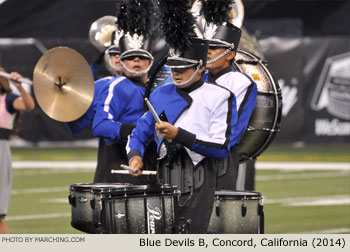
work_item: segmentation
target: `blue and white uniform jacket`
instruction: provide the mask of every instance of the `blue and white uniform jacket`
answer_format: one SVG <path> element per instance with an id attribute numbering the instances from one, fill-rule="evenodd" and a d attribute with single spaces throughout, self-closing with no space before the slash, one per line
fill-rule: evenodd
<path id="1" fill-rule="evenodd" d="M 94 90 L 94 95 L 93 100 L 89 108 L 85 114 L 81 117 L 78 119 L 71 122 L 69 122 L 65 123 L 67 127 L 71 134 L 76 134 L 80 132 L 89 126 L 92 122 L 96 112 L 96 108 L 98 107 L 98 103 L 107 95 L 109 84 L 108 86 L 109 81 L 114 77 L 110 76 L 95 81 Z"/>
<path id="2" fill-rule="evenodd" d="M 230 148 L 233 144 L 234 128 L 230 126 L 235 125 L 237 120 L 237 111 L 232 109 L 236 106 L 236 101 L 234 95 L 228 90 L 215 84 L 205 83 L 202 79 L 187 88 L 183 89 L 178 88 L 173 84 L 162 86 L 153 91 L 149 99 L 155 110 L 158 115 L 164 114 L 168 121 L 170 123 L 179 129 L 177 135 L 173 140 L 185 146 L 188 153 L 195 165 L 206 157 L 221 159 L 227 156 Z M 143 156 L 144 151 L 144 147 L 147 143 L 155 134 L 155 119 L 149 110 L 138 120 L 137 125 L 130 136 L 127 146 L 127 151 L 129 160 L 136 155 Z M 158 151 L 163 139 L 158 139 L 154 137 L 158 147 Z"/>
<path id="3" fill-rule="evenodd" d="M 132 81 L 122 76 L 117 76 L 110 80 L 108 84 L 108 89 L 105 95 L 102 97 L 97 105 L 96 113 L 93 122 L 92 130 L 94 135 L 100 137 L 104 137 L 107 143 L 120 142 L 126 142 L 126 137 L 131 131 L 130 127 L 134 127 L 136 125 L 136 121 L 141 117 L 144 111 L 143 109 L 145 88 L 143 83 L 137 83 L 136 81 Z"/>
<path id="4" fill-rule="evenodd" d="M 238 114 L 238 119 L 235 131 L 235 142 L 238 143 L 240 138 L 244 132 L 248 124 L 250 118 L 254 110 L 256 101 L 257 91 L 257 86 L 255 82 L 246 75 L 237 71 L 231 67 L 228 67 L 217 74 L 213 76 L 209 73 L 204 74 L 204 80 L 215 83 L 228 89 L 233 92 L 236 98 L 236 107 Z"/>

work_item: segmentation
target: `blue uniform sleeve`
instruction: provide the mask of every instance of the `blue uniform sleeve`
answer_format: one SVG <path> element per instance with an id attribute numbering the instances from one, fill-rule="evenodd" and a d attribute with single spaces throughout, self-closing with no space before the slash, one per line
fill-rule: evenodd
<path id="1" fill-rule="evenodd" d="M 250 86 L 248 88 L 245 96 L 243 101 L 242 102 L 238 112 L 238 119 L 235 131 L 235 135 L 234 137 L 236 142 L 239 142 L 240 138 L 243 134 L 247 126 L 251 116 L 255 108 L 256 102 L 257 90 L 257 86 L 255 82 L 252 82 Z"/>
<path id="2" fill-rule="evenodd" d="M 75 134 L 79 133 L 86 128 L 91 124 L 94 117 L 94 113 L 93 104 L 92 104 L 84 115 L 78 119 L 71 122 L 66 122 L 65 124 L 71 134 Z"/>
<path id="3" fill-rule="evenodd" d="M 109 85 L 107 94 L 99 100 L 96 105 L 96 111 L 95 116 L 93 120 L 92 130 L 94 135 L 100 137 L 104 137 L 111 140 L 118 141 L 122 140 L 120 136 L 120 131 L 122 124 L 119 119 L 123 112 L 124 107 L 129 103 L 130 96 L 123 88 L 119 88 L 118 84 L 126 78 L 118 78 L 112 80 Z"/>
<path id="4" fill-rule="evenodd" d="M 130 136 L 129 137 L 126 148 L 126 149 L 129 161 L 130 160 L 135 156 L 140 156 L 143 158 L 144 151 L 145 147 L 153 137 L 154 133 L 154 128 L 155 120 L 150 111 L 148 111 L 139 119 L 138 119 L 136 127 L 132 132 Z"/>

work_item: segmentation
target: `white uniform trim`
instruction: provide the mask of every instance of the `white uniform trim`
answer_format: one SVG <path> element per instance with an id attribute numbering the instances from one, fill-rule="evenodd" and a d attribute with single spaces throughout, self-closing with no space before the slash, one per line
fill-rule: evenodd
<path id="1" fill-rule="evenodd" d="M 221 86 L 227 88 L 232 92 L 233 92 L 236 98 L 236 105 L 237 111 L 238 111 L 245 96 L 248 88 L 251 84 L 251 80 L 248 78 L 243 74 L 239 72 L 230 72 L 225 74 L 224 74 L 218 78 L 215 82 Z"/>
<path id="2" fill-rule="evenodd" d="M 110 106 L 109 106 L 112 99 L 113 98 L 114 88 L 117 84 L 125 79 L 125 77 L 121 77 L 112 82 L 111 83 L 109 86 L 108 93 L 107 97 L 104 103 L 104 110 L 108 115 L 108 119 L 112 120 L 113 119 L 113 115 L 109 112 L 110 110 Z"/>
<path id="3" fill-rule="evenodd" d="M 174 126 L 179 127 L 196 134 L 196 139 L 201 141 L 215 143 L 223 145 L 226 140 L 228 105 L 227 100 L 230 96 L 230 92 L 216 85 L 204 83 L 201 87 L 189 93 L 189 94 L 193 100 L 191 106 L 186 110 L 182 114 L 175 123 Z M 186 149 L 194 164 L 196 164 L 206 157 L 197 153 L 186 148 Z"/>

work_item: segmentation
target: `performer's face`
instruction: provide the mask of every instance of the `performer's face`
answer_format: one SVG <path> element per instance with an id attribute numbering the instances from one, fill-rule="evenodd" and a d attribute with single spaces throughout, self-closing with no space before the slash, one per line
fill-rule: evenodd
<path id="1" fill-rule="evenodd" d="M 115 67 L 117 68 L 114 68 L 114 74 L 116 75 L 120 75 L 122 72 L 122 67 L 120 61 L 120 54 L 114 53 L 112 53 L 110 54 L 111 64 Z"/>
<path id="2" fill-rule="evenodd" d="M 176 83 L 182 83 L 187 81 L 191 78 L 195 71 L 195 68 L 193 67 L 189 67 L 187 68 L 172 68 L 171 70 L 173 81 Z M 188 85 L 181 86 L 181 88 L 189 87 L 190 86 L 201 78 L 201 74 L 204 70 L 204 67 L 201 67 L 197 74 L 192 81 L 187 84 Z"/>
<path id="3" fill-rule="evenodd" d="M 235 56 L 235 52 L 231 51 L 221 58 L 217 60 L 212 63 L 210 63 L 210 61 L 218 57 L 224 53 L 227 49 L 228 48 L 216 47 L 209 47 L 208 52 L 207 60 L 207 64 L 206 68 L 209 69 L 212 74 L 215 74 L 219 72 L 227 67 L 229 67 L 231 63 L 231 61 L 234 57 Z"/>
<path id="4" fill-rule="evenodd" d="M 131 73 L 125 69 L 123 69 L 123 72 L 127 77 L 136 78 L 143 80 L 145 79 L 144 84 L 147 79 L 148 74 L 146 73 L 139 73 L 142 71 L 146 71 L 150 64 L 150 60 L 149 59 L 145 57 L 135 56 L 130 56 L 132 57 L 128 57 L 123 60 L 124 63 L 127 68 L 133 71 L 135 71 L 138 73 Z"/>

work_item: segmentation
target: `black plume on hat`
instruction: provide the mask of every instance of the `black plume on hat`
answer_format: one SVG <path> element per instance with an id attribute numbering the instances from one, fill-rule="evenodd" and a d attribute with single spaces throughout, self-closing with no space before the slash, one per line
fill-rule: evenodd
<path id="1" fill-rule="evenodd" d="M 204 37 L 209 40 L 209 46 L 214 47 L 225 47 L 235 51 L 237 51 L 242 31 L 239 27 L 237 27 L 230 22 L 230 12 L 232 8 L 232 0 L 200 0 L 202 4 L 201 12 L 202 12 L 207 23 L 204 28 Z"/>
<path id="2" fill-rule="evenodd" d="M 195 36 L 194 29 L 195 19 L 190 11 L 191 6 L 190 1 L 186 0 L 176 0 L 178 1 L 170 0 L 159 0 L 159 6 L 161 18 L 161 27 L 164 33 L 166 41 L 170 46 L 172 48 L 180 52 L 184 51 L 190 47 L 191 43 L 190 37 Z"/>
<path id="3" fill-rule="evenodd" d="M 119 43 L 120 48 L 121 52 L 121 59 L 125 58 L 129 56 L 143 56 L 149 58 L 153 60 L 153 56 L 151 54 L 152 45 L 151 40 L 151 36 L 154 29 L 154 24 L 156 11 L 154 9 L 154 2 L 147 0 L 124 0 L 120 6 L 117 12 L 117 24 L 120 30 L 124 31 L 124 35 L 120 38 Z M 134 41 L 134 43 L 130 43 L 130 41 Z"/>
<path id="4" fill-rule="evenodd" d="M 151 35 L 152 31 L 152 24 L 154 21 L 154 5 L 152 1 L 146 0 L 127 0 L 122 2 L 117 12 L 117 18 L 118 16 L 117 23 L 118 27 L 126 33 L 128 32 L 132 35 L 135 34 L 147 36 Z"/>
<path id="5" fill-rule="evenodd" d="M 202 4 L 202 10 L 205 20 L 210 23 L 214 23 L 216 25 L 220 25 L 224 23 L 225 22 L 229 22 L 230 20 L 229 14 L 232 8 L 232 1 L 230 0 L 200 0 Z"/>

